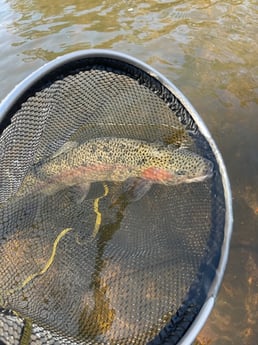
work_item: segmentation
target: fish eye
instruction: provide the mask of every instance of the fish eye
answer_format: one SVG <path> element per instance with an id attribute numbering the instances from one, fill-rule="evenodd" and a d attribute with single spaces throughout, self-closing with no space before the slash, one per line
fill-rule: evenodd
<path id="1" fill-rule="evenodd" d="M 177 173 L 175 174 L 180 175 L 186 175 L 186 171 L 182 170 L 179 170 L 175 172 Z"/>

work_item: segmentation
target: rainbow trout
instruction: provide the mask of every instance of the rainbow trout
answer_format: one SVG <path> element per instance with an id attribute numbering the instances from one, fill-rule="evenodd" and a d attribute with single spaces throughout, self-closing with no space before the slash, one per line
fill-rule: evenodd
<path id="1" fill-rule="evenodd" d="M 69 149 L 64 150 L 61 148 L 54 156 L 43 163 L 40 163 L 32 167 L 31 173 L 26 177 L 24 182 L 26 186 L 26 180 L 37 179 L 36 188 L 46 194 L 52 194 L 67 187 L 78 186 L 83 190 L 86 197 L 91 182 L 103 181 L 125 182 L 126 190 L 135 189 L 135 199 L 138 200 L 150 189 L 152 184 L 176 185 L 182 183 L 200 182 L 212 176 L 213 169 L 213 165 L 210 161 L 191 151 L 183 148 L 177 148 L 159 143 L 151 143 L 141 140 L 121 138 L 108 137 L 93 139 Z"/>

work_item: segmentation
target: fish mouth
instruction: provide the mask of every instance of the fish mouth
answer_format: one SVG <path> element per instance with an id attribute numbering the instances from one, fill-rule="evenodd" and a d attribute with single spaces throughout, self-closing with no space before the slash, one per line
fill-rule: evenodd
<path id="1" fill-rule="evenodd" d="M 206 174 L 208 175 L 204 175 L 192 177 L 188 178 L 187 181 L 184 182 L 188 183 L 197 182 L 201 182 L 211 177 L 213 175 L 211 174 Z"/>
<path id="2" fill-rule="evenodd" d="M 214 166 L 212 162 L 207 160 L 206 163 L 206 164 L 202 171 L 199 175 L 192 176 L 188 178 L 186 182 L 188 183 L 195 182 L 201 182 L 207 179 L 212 177 L 213 175 L 213 168 Z"/>
<path id="3" fill-rule="evenodd" d="M 214 164 L 211 161 L 207 160 L 206 161 L 206 166 L 203 172 L 203 174 L 207 177 L 205 178 L 209 178 L 212 177 L 214 168 Z"/>

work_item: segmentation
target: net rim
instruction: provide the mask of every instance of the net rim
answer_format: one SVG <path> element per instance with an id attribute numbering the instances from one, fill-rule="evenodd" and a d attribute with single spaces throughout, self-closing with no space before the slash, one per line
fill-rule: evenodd
<path id="1" fill-rule="evenodd" d="M 218 163 L 224 189 L 225 203 L 225 219 L 224 236 L 219 264 L 216 271 L 216 275 L 207 294 L 207 298 L 204 304 L 201 308 L 197 316 L 178 343 L 180 345 L 187 344 L 191 344 L 195 339 L 207 320 L 210 313 L 214 305 L 222 280 L 225 271 L 229 253 L 230 241 L 232 233 L 233 221 L 232 198 L 230 184 L 225 165 L 221 154 L 217 146 L 204 122 L 198 113 L 183 93 L 168 79 L 152 67 L 136 58 L 117 51 L 105 49 L 91 49 L 89 50 L 81 50 L 61 56 L 45 64 L 16 85 L 12 91 L 4 98 L 0 104 L 0 125 L 6 118 L 10 110 L 21 96 L 29 89 L 49 73 L 69 62 L 75 61 L 80 59 L 95 58 L 108 58 L 129 64 L 143 71 L 152 77 L 156 79 L 170 91 L 174 95 L 175 95 L 182 104 L 191 115 L 199 130 L 209 144 L 213 152 Z"/>

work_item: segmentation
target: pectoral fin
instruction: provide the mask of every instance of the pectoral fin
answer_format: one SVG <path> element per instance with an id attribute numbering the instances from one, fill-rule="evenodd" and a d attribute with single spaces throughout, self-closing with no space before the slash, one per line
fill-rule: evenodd
<path id="1" fill-rule="evenodd" d="M 91 183 L 82 183 L 84 184 L 75 185 L 68 187 L 66 191 L 69 198 L 71 202 L 78 204 L 82 203 L 85 199 L 86 198 L 90 188 Z"/>
<path id="2" fill-rule="evenodd" d="M 129 200 L 132 201 L 137 201 L 141 199 L 150 189 L 152 185 L 152 182 L 149 181 L 141 178 L 130 178 L 126 180 L 123 185 L 123 190 L 127 195 Z"/>

